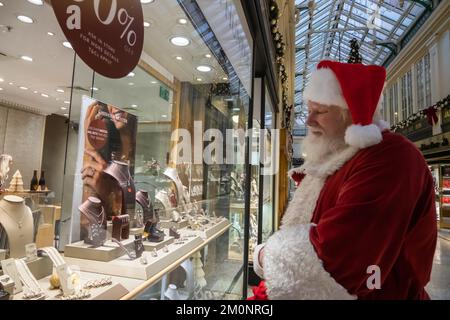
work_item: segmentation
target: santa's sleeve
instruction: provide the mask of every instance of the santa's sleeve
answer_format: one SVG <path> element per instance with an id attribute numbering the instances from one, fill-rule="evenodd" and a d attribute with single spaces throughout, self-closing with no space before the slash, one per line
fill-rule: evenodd
<path id="1" fill-rule="evenodd" d="M 372 290 L 367 287 L 367 278 L 373 274 L 368 272 L 368 266 L 378 266 L 381 273 L 381 287 L 397 258 L 411 222 L 414 209 L 419 201 L 426 208 L 432 206 L 434 202 L 431 177 L 425 170 L 425 163 L 419 159 L 416 150 L 405 149 L 403 150 L 391 150 L 389 156 L 369 153 L 360 159 L 359 164 L 352 172 L 340 191 L 336 206 L 320 214 L 321 218 L 317 225 L 310 224 L 287 226 L 274 234 L 267 242 L 264 250 L 264 273 L 269 299 L 350 299 L 364 296 Z"/>

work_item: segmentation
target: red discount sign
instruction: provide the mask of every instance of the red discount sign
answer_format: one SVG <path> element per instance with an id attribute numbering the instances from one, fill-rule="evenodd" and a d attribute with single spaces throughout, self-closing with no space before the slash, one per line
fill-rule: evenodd
<path id="1" fill-rule="evenodd" d="M 129 74 L 136 66 L 139 61 L 143 46 L 144 37 L 143 16 L 142 6 L 139 0 L 52 0 L 51 3 L 58 21 L 65 35 L 75 51 L 86 64 L 101 75 L 111 78 L 120 78 Z"/>

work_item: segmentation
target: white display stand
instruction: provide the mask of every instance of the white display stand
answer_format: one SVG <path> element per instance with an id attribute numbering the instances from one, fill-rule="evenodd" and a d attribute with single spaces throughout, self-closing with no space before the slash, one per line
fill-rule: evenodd
<path id="1" fill-rule="evenodd" d="M 79 266 L 82 271 L 92 272 L 136 279 L 146 280 L 172 264 L 177 260 L 202 245 L 203 241 L 199 236 L 188 238 L 184 244 L 176 244 L 174 243 L 168 246 L 170 252 L 165 252 L 159 249 L 157 257 L 153 257 L 150 252 L 144 252 L 143 255 L 147 260 L 147 264 L 145 265 L 140 262 L 140 258 L 131 261 L 128 256 L 124 255 L 118 258 L 108 262 L 97 261 L 74 258 L 69 257 L 65 257 L 67 263 Z"/>
<path id="2" fill-rule="evenodd" d="M 174 242 L 174 237 L 168 236 L 166 235 L 163 241 L 159 242 L 150 242 L 147 240 L 143 241 L 143 246 L 144 244 L 145 251 L 153 251 L 154 249 L 159 250 L 163 248 L 163 247 L 167 245 L 168 246 Z"/>
<path id="3" fill-rule="evenodd" d="M 188 230 L 192 233 L 199 235 L 203 240 L 207 240 L 214 236 L 216 236 L 219 231 L 227 227 L 230 227 L 231 225 L 229 221 L 229 220 L 224 218 L 218 221 L 214 224 L 209 224 L 205 225 L 206 229 L 202 231 L 200 230 Z"/>
<path id="4" fill-rule="evenodd" d="M 90 244 L 87 244 L 83 241 L 72 243 L 65 246 L 64 252 L 64 256 L 67 257 L 83 259 L 100 261 L 105 262 L 111 261 L 118 258 L 124 254 L 123 250 L 115 243 L 109 240 L 104 243 L 104 245 L 99 247 L 94 247 Z M 120 242 L 127 248 L 132 249 L 134 245 L 134 241 L 131 237 Z"/>
<path id="5" fill-rule="evenodd" d="M 177 230 L 187 227 L 189 224 L 187 220 L 184 220 L 184 219 L 179 222 L 175 222 L 169 219 L 166 219 L 160 218 L 160 220 L 158 224 L 159 227 L 162 228 L 168 229 L 174 226 L 175 226 Z"/>

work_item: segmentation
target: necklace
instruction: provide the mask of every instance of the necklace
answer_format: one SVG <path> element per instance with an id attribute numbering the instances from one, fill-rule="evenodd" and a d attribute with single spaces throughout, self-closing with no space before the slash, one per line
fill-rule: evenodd
<path id="1" fill-rule="evenodd" d="M 16 223 L 19 229 L 21 229 L 23 226 L 23 221 L 25 217 L 25 213 L 23 211 L 22 216 L 18 221 L 9 214 L 6 210 L 1 207 L 0 208 L 7 216 L 9 216 L 10 219 Z"/>

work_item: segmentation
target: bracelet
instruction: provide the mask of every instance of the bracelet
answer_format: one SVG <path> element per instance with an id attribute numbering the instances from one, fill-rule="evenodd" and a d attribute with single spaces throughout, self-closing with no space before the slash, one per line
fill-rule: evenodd
<path id="1" fill-rule="evenodd" d="M 72 295 L 66 296 L 62 295 L 60 296 L 60 300 L 81 300 L 87 298 L 89 298 L 91 295 L 89 291 L 85 290 L 82 290 L 77 293 Z"/>
<path id="2" fill-rule="evenodd" d="M 112 284 L 112 278 L 110 277 L 106 277 L 108 278 L 104 278 L 97 280 L 91 280 L 85 283 L 86 284 L 82 287 L 85 289 L 89 289 L 102 287 L 107 286 Z"/>

